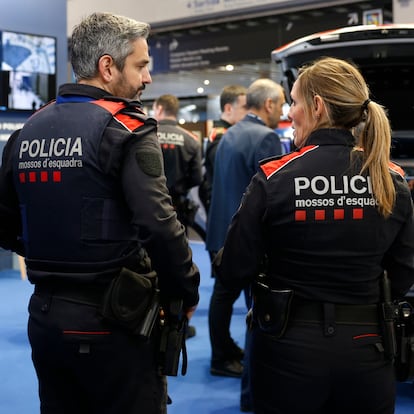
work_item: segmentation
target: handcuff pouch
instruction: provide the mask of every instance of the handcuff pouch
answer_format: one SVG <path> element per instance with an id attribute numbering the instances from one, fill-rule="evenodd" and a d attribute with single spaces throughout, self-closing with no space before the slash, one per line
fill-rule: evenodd
<path id="1" fill-rule="evenodd" d="M 126 328 L 134 334 L 139 333 L 141 326 L 153 304 L 153 299 L 157 292 L 156 288 L 157 274 L 153 271 L 144 274 L 140 274 L 126 268 L 122 268 L 118 276 L 113 279 L 105 293 L 102 308 L 102 314 L 106 319 Z"/>
<path id="2" fill-rule="evenodd" d="M 256 282 L 254 289 L 254 296 L 252 313 L 253 315 L 253 320 L 263 332 L 278 338 L 282 337 L 286 329 L 289 317 L 291 304 L 293 296 L 293 291 L 288 289 L 282 290 L 273 289 L 261 282 Z"/>

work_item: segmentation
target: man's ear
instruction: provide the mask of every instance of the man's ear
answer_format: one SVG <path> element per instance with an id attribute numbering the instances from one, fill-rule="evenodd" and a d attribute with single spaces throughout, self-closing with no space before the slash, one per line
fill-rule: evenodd
<path id="1" fill-rule="evenodd" d="M 264 105 L 265 111 L 269 113 L 272 112 L 272 106 L 274 103 L 274 102 L 271 98 L 267 98 L 265 101 Z"/>
<path id="2" fill-rule="evenodd" d="M 223 112 L 226 113 L 230 113 L 232 111 L 232 107 L 233 108 L 231 103 L 227 103 L 224 105 Z"/>
<path id="3" fill-rule="evenodd" d="M 162 116 L 163 108 L 163 106 L 159 104 L 154 107 L 154 114 L 158 117 Z"/>
<path id="4" fill-rule="evenodd" d="M 98 62 L 98 70 L 101 75 L 101 76 L 105 82 L 109 82 L 112 80 L 114 63 L 113 59 L 111 56 L 106 54 L 106 55 L 101 56 Z"/>

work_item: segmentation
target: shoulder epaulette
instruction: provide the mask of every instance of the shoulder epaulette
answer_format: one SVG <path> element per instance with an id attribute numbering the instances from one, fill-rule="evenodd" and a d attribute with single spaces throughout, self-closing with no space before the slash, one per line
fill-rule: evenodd
<path id="1" fill-rule="evenodd" d="M 227 128 L 223 127 L 214 127 L 211 131 L 208 139 L 209 139 L 210 142 L 214 142 L 215 139 L 220 135 L 220 136 L 224 135 L 224 134 L 227 130 Z"/>
<path id="2" fill-rule="evenodd" d="M 188 130 L 178 125 L 176 126 L 185 133 L 192 137 L 193 139 L 199 143 L 200 143 L 200 140 L 198 136 L 191 131 Z"/>
<path id="3" fill-rule="evenodd" d="M 90 102 L 97 105 L 110 112 L 116 120 L 122 124 L 125 128 L 132 132 L 144 124 L 144 120 L 138 118 L 139 115 L 144 115 L 140 108 L 132 102 L 126 100 L 115 98 L 117 99 L 109 99 L 105 98 L 103 99 L 95 100 Z M 123 113 L 120 111 L 130 108 L 136 111 L 137 117 L 131 116 L 132 114 L 127 113 Z"/>
<path id="4" fill-rule="evenodd" d="M 406 174 L 402 167 L 395 163 L 391 161 L 389 163 L 389 169 L 400 175 L 400 176 L 404 178 L 406 175 Z"/>
<path id="5" fill-rule="evenodd" d="M 270 159 L 265 160 L 263 164 L 260 165 L 261 170 L 262 170 L 268 179 L 275 173 L 291 162 L 318 148 L 318 146 L 312 145 L 304 147 L 297 151 L 292 152 L 288 154 Z"/>

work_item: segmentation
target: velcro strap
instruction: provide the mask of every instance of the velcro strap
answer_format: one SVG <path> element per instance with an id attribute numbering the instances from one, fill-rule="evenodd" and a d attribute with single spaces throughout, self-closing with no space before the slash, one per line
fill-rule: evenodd
<path id="1" fill-rule="evenodd" d="M 355 305 L 329 304 L 333 306 L 334 321 L 329 321 L 340 324 L 373 325 L 379 324 L 379 315 L 378 307 L 376 304 L 366 305 Z M 316 302 L 303 300 L 295 298 L 293 302 L 291 314 L 292 320 L 298 320 L 314 322 L 326 322 L 326 317 L 325 313 L 326 305 L 322 302 Z"/>
<path id="2" fill-rule="evenodd" d="M 42 295 L 59 298 L 78 303 L 96 306 L 101 305 L 107 285 L 74 283 L 75 284 L 63 283 L 40 283 L 35 285 L 34 294 L 43 296 Z"/>

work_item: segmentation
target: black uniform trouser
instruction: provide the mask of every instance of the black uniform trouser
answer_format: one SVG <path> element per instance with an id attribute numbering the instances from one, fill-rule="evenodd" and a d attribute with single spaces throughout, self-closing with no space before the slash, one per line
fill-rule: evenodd
<path id="1" fill-rule="evenodd" d="M 101 319 L 95 306 L 76 303 L 53 296 L 33 294 L 29 306 L 28 334 L 32 349 L 32 358 L 39 382 L 39 392 L 42 414 L 164 414 L 166 410 L 166 378 L 158 374 L 155 341 L 145 343 L 129 335 L 122 329 L 110 328 Z"/>
<path id="2" fill-rule="evenodd" d="M 384 356 L 378 325 L 356 325 L 336 324 L 336 333 L 332 336 L 325 336 L 323 323 L 318 323 L 293 321 L 282 338 L 278 339 L 262 332 L 256 327 L 252 330 L 250 363 L 253 400 L 256 414 L 390 414 L 394 412 L 395 396 L 395 387 L 393 366 Z"/>
<path id="3" fill-rule="evenodd" d="M 230 331 L 231 321 L 233 310 L 233 305 L 239 297 L 243 290 L 238 288 L 236 289 L 231 289 L 224 287 L 219 279 L 215 277 L 215 281 L 209 307 L 209 330 L 212 353 L 212 362 L 222 362 L 228 360 L 234 359 L 234 343 Z M 247 288 L 245 292 L 246 306 L 249 307 L 249 293 Z"/>

